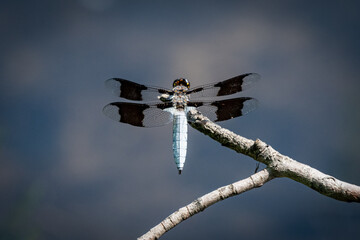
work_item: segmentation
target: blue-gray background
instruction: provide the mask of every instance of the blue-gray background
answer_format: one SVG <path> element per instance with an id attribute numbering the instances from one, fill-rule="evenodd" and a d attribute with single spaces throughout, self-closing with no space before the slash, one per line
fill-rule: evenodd
<path id="1" fill-rule="evenodd" d="M 175 78 L 184 77 L 190 79 L 193 86 L 222 80 L 247 72 L 256 72 L 262 75 L 262 80 L 242 96 L 255 96 L 260 102 L 259 108 L 247 116 L 221 123 L 225 127 L 250 139 L 260 138 L 282 153 L 345 181 L 360 185 L 359 135 L 360 131 L 359 91 L 360 87 L 360 4 L 356 1 L 159 1 L 71 0 L 65 1 L 1 1 L 0 8 L 0 115 L 0 239 L 133 239 L 141 235 L 171 213 L 202 195 L 219 187 L 247 177 L 255 170 L 255 161 L 223 147 L 190 127 L 188 155 L 183 175 L 179 176 L 172 158 L 171 126 L 147 129 L 117 123 L 105 117 L 101 111 L 104 104 L 119 100 L 106 91 L 103 81 L 111 77 L 123 77 L 140 83 L 169 87 Z M 323 239 L 353 238 L 360 235 L 360 208 L 358 204 L 340 202 L 326 197 L 290 179 L 277 179 L 260 188 L 221 202 L 176 227 L 165 235 L 164 239 Z"/>

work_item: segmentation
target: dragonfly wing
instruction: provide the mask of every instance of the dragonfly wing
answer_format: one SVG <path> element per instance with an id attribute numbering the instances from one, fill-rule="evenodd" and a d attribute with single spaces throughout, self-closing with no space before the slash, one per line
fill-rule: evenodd
<path id="1" fill-rule="evenodd" d="M 258 102 L 256 99 L 248 97 L 239 97 L 241 98 L 236 98 L 217 101 L 206 101 L 188 102 L 188 106 L 192 107 L 196 107 L 200 112 L 211 120 L 216 122 L 220 121 L 224 121 L 230 119 L 242 116 L 253 110 L 257 108 Z"/>
<path id="2" fill-rule="evenodd" d="M 123 98 L 130 100 L 139 101 L 152 101 L 156 100 L 158 96 L 162 94 L 166 94 L 173 95 L 172 91 L 166 89 L 139 84 L 131 81 L 119 78 L 112 78 L 105 81 L 105 86 L 112 91 L 114 95 Z"/>
<path id="3" fill-rule="evenodd" d="M 103 108 L 103 113 L 107 116 L 116 121 L 129 124 L 134 126 L 141 127 L 156 127 L 166 125 L 172 121 L 172 114 L 167 111 L 162 111 L 172 107 L 172 103 L 143 104 L 132 103 L 126 102 L 114 102 L 107 105 Z"/>
<path id="4" fill-rule="evenodd" d="M 256 82 L 261 78 L 259 74 L 255 73 L 246 73 L 226 80 L 218 83 L 208 84 L 191 89 L 187 91 L 187 95 L 190 95 L 190 99 L 203 98 L 207 97 L 224 96 L 234 94 L 245 90 L 252 86 Z"/>

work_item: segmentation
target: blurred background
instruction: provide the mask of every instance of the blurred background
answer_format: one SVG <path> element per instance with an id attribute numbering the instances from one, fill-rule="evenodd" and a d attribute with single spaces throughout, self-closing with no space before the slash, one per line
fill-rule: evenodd
<path id="1" fill-rule="evenodd" d="M 360 108 L 360 18 L 358 1 L 220 1 L 122 1 L 110 0 L 40 1 L 2 0 L 0 6 L 0 239 L 136 239 L 174 211 L 202 195 L 222 186 L 247 177 L 254 172 L 256 165 L 254 160 L 226 148 L 190 127 L 187 160 L 183 173 L 179 177 L 172 155 L 172 126 L 145 129 L 115 122 L 102 115 L 102 109 L 107 103 L 120 100 L 104 88 L 104 80 L 113 77 L 120 77 L 140 83 L 170 88 L 174 78 L 187 77 L 193 86 L 224 80 L 243 73 L 256 72 L 262 76 L 261 81 L 240 96 L 256 97 L 260 103 L 258 109 L 243 117 L 219 123 L 224 127 L 247 138 L 263 140 L 281 153 L 344 181 L 360 185 L 360 158 L 359 154 Z M 262 187 L 218 203 L 179 225 L 164 235 L 163 239 L 258 239 L 265 236 L 270 239 L 349 239 L 360 234 L 360 204 L 340 202 L 324 196 L 290 179 L 275 179 Z"/>

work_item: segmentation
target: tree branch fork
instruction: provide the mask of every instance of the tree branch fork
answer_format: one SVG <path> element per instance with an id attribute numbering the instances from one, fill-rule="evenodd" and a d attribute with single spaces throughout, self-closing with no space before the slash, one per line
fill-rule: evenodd
<path id="1" fill-rule="evenodd" d="M 286 177 L 303 184 L 324 195 L 341 201 L 352 202 L 360 202 L 360 187 L 356 185 L 344 182 L 321 172 L 307 165 L 296 161 L 287 156 L 281 154 L 270 146 L 258 139 L 255 141 L 247 139 L 217 125 L 204 116 L 196 110 L 191 110 L 188 114 L 189 123 L 194 128 L 217 141 L 223 145 L 237 152 L 248 156 L 261 163 L 266 164 L 266 168 L 254 174 L 247 178 L 217 189 L 195 200 L 186 206 L 181 208 L 166 218 L 164 220 L 138 239 L 157 239 L 176 225 L 212 205 L 227 198 L 243 193 L 252 189 L 260 187 L 267 182 L 275 178 Z"/>

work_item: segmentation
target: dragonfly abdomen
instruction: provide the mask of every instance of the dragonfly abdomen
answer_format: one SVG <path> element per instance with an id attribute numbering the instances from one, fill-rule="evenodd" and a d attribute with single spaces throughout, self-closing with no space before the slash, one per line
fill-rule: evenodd
<path id="1" fill-rule="evenodd" d="M 187 119 L 185 111 L 181 109 L 176 109 L 173 114 L 173 150 L 175 162 L 179 171 L 179 175 L 183 169 L 186 158 L 187 146 Z"/>

